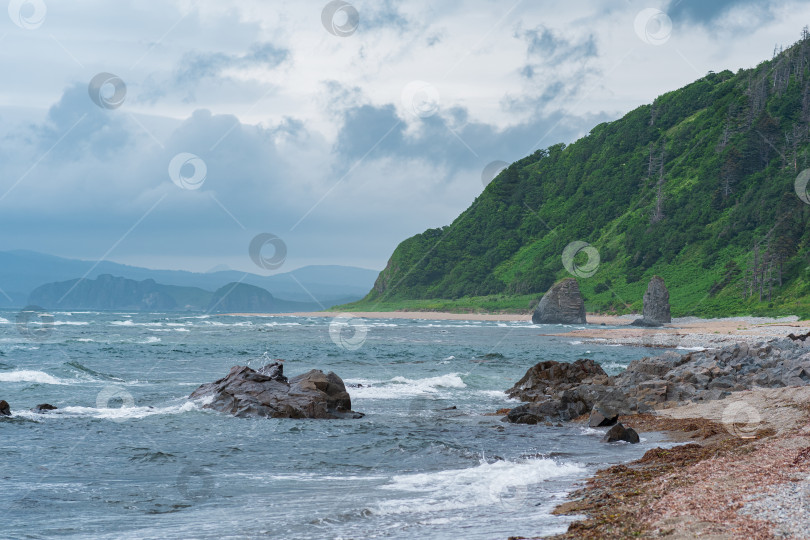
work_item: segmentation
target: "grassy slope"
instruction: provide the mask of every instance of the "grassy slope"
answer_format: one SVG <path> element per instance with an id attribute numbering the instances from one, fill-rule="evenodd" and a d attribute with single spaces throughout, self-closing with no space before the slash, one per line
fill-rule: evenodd
<path id="1" fill-rule="evenodd" d="M 525 311 L 554 281 L 568 276 L 561 259 L 562 250 L 572 241 L 585 240 L 598 249 L 602 260 L 594 276 L 578 278 L 589 311 L 620 313 L 640 311 L 642 294 L 651 275 L 663 275 L 670 290 L 673 315 L 727 316 L 749 314 L 810 314 L 810 273 L 806 248 L 810 241 L 810 208 L 795 195 L 794 182 L 798 173 L 810 163 L 810 42 L 806 39 L 755 69 L 711 74 L 679 90 L 660 96 L 653 104 L 640 107 L 619 120 L 596 126 L 589 135 L 569 146 L 557 145 L 516 162 L 494 180 L 479 198 L 448 227 L 431 230 L 401 242 L 367 298 L 336 310 L 381 310 L 408 309 L 466 311 Z M 783 285 L 772 283 L 773 298 L 744 297 L 755 244 L 782 260 Z M 653 221 L 660 186 L 663 220 Z"/>

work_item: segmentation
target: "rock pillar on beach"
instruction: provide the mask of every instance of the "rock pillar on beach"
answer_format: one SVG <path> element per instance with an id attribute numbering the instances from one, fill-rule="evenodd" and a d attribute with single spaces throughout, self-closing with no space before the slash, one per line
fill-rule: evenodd
<path id="1" fill-rule="evenodd" d="M 584 324 L 586 320 L 584 303 L 576 279 L 572 278 L 567 278 L 553 285 L 540 301 L 532 316 L 532 322 L 536 324 Z"/>
<path id="2" fill-rule="evenodd" d="M 659 276 L 653 276 L 643 297 L 643 313 L 642 319 L 635 320 L 632 324 L 638 326 L 660 326 L 671 321 L 669 298 L 669 294 L 663 279 Z"/>

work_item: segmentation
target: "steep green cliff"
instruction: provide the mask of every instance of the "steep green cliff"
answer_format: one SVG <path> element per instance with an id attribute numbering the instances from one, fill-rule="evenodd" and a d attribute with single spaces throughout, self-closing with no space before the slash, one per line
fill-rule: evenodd
<path id="1" fill-rule="evenodd" d="M 503 171 L 451 225 L 419 234 L 400 243 L 366 299 L 343 309 L 383 309 L 437 305 L 428 299 L 454 300 L 447 305 L 472 306 L 486 301 L 510 307 L 544 293 L 555 280 L 572 275 L 563 265 L 563 252 L 573 241 L 587 242 L 599 253 L 598 267 L 592 249 L 580 250 L 569 265 L 578 279 L 589 311 L 622 312 L 640 310 L 643 291 L 653 273 L 663 276 L 670 290 L 674 316 L 767 313 L 810 314 L 810 271 L 808 253 L 810 207 L 803 170 L 810 166 L 810 38 L 805 34 L 800 42 L 753 69 L 713 73 L 634 110 L 616 121 L 595 126 L 588 135 L 568 146 L 558 144 L 517 161 Z"/>

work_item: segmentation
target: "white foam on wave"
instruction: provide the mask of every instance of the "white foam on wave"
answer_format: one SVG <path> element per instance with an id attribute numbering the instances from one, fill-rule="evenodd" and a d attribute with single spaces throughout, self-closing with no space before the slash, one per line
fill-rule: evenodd
<path id="1" fill-rule="evenodd" d="M 502 400 L 508 402 L 519 402 L 519 400 L 514 398 L 510 398 L 504 391 L 498 390 L 479 390 L 478 393 L 489 397 Z"/>
<path id="2" fill-rule="evenodd" d="M 186 401 L 180 404 L 161 407 L 153 407 L 143 406 L 100 408 L 96 407 L 68 406 L 42 414 L 28 411 L 21 411 L 14 415 L 37 419 L 79 418 L 84 417 L 113 420 L 124 420 L 144 418 L 148 416 L 180 414 L 200 409 L 199 405 L 193 401 Z"/>
<path id="3" fill-rule="evenodd" d="M 142 344 L 151 344 L 161 342 L 161 338 L 160 338 L 156 336 L 149 336 L 143 341 L 137 343 Z"/>
<path id="4" fill-rule="evenodd" d="M 116 326 L 125 326 L 130 327 L 134 326 L 149 327 L 160 327 L 164 324 L 160 322 L 144 322 L 140 323 L 129 320 L 124 321 L 112 321 L 109 325 Z"/>
<path id="5" fill-rule="evenodd" d="M 10 324 L 10 321 L 2 317 L 0 317 L 0 324 Z"/>
<path id="6" fill-rule="evenodd" d="M 31 370 L 16 370 L 9 372 L 0 372 L 0 382 L 30 382 L 34 383 L 60 385 L 69 384 L 69 382 L 59 379 L 41 371 Z"/>
<path id="7" fill-rule="evenodd" d="M 560 463 L 551 459 L 543 458 L 515 461 L 497 461 L 493 463 L 481 462 L 477 467 L 394 476 L 384 489 L 414 493 L 416 497 L 387 500 L 379 503 L 371 512 L 382 514 L 430 513 L 501 504 L 506 508 L 519 507 L 530 497 L 534 497 L 537 490 L 532 487 L 551 479 L 584 474 L 585 466 L 575 463 Z"/>
<path id="8" fill-rule="evenodd" d="M 397 399 L 405 397 L 428 394 L 440 394 L 443 390 L 467 388 L 459 373 L 449 373 L 444 375 L 420 379 L 410 379 L 400 376 L 395 377 L 387 381 L 373 381 L 351 380 L 352 383 L 361 383 L 363 387 L 351 388 L 352 399 Z"/>
<path id="9" fill-rule="evenodd" d="M 86 326 L 90 324 L 89 322 L 83 321 L 61 321 L 57 320 L 52 323 L 55 326 Z"/>
<path id="10" fill-rule="evenodd" d="M 269 327 L 282 326 L 301 326 L 301 323 L 295 322 L 275 322 L 266 323 L 263 325 Z"/>
<path id="11" fill-rule="evenodd" d="M 603 369 L 610 370 L 623 370 L 627 368 L 628 364 L 629 363 L 610 362 L 600 364 Z"/>

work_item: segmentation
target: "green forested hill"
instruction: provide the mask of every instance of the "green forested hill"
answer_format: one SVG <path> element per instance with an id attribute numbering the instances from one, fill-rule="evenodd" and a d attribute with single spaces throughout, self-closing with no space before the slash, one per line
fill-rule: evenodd
<path id="1" fill-rule="evenodd" d="M 571 145 L 557 144 L 511 164 L 450 226 L 428 230 L 400 243 L 366 299 L 343 309 L 389 309 L 393 307 L 512 306 L 525 308 L 558 279 L 569 276 L 562 263 L 563 250 L 573 241 L 590 242 L 602 259 L 594 275 L 577 277 L 589 311 L 624 312 L 640 309 L 642 294 L 652 274 L 663 276 L 670 290 L 674 315 L 726 315 L 756 313 L 810 313 L 810 271 L 808 253 L 810 207 L 795 192 L 796 177 L 810 165 L 810 38 L 805 30 L 801 41 L 753 69 L 714 73 L 628 113 L 620 120 L 595 126 L 589 134 Z M 449 299 L 455 302 L 434 302 L 427 299 Z"/>

